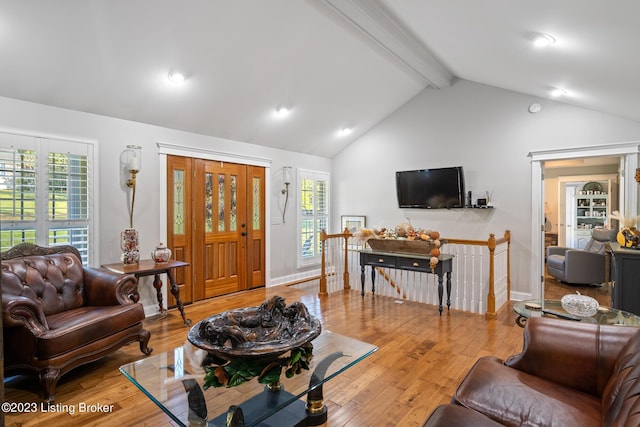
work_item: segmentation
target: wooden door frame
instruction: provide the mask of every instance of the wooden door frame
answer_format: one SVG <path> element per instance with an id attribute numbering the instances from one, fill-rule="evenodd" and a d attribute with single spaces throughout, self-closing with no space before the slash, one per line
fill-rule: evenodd
<path id="1" fill-rule="evenodd" d="M 269 246 L 271 230 L 270 224 L 271 200 L 271 159 L 228 152 L 222 152 L 205 148 L 200 148 L 178 145 L 159 141 L 156 143 L 158 148 L 159 194 L 160 201 L 159 214 L 160 215 L 159 222 L 160 227 L 159 234 L 161 241 L 167 241 L 167 156 L 170 155 L 236 163 L 247 165 L 265 167 L 265 173 L 265 287 L 269 287 L 271 282 L 270 265 L 270 250 Z M 165 302 L 167 299 L 167 289 L 163 287 L 162 291 Z"/>

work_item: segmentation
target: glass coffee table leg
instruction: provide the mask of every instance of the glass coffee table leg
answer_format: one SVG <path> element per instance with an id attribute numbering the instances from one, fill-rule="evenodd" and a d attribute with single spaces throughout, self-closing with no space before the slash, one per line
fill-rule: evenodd
<path id="1" fill-rule="evenodd" d="M 242 410 L 239 406 L 234 405 L 229 408 L 227 414 L 226 423 L 226 427 L 245 427 L 245 422 Z"/>
<path id="2" fill-rule="evenodd" d="M 337 359 L 348 355 L 341 351 L 337 352 L 334 352 L 318 363 L 312 375 L 310 382 L 310 387 L 312 390 L 307 394 L 306 414 L 307 412 L 306 425 L 309 426 L 318 426 L 326 424 L 327 420 L 327 408 L 324 404 L 323 397 L 323 390 L 321 382 L 323 381 L 327 370 L 330 364 Z M 311 388 L 318 384 L 319 384 L 316 388 Z"/>

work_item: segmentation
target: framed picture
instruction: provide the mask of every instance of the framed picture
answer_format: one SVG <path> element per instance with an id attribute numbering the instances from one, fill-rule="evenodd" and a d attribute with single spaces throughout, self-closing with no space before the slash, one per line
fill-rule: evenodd
<path id="1" fill-rule="evenodd" d="M 352 233 L 366 226 L 366 216 L 341 216 L 341 231 L 348 229 Z"/>
<path id="2" fill-rule="evenodd" d="M 341 231 L 348 230 L 353 234 L 360 229 L 366 226 L 366 216 L 341 216 Z M 349 237 L 347 244 L 349 249 L 353 250 L 357 250 L 362 249 L 362 244 L 355 241 L 353 237 Z"/>

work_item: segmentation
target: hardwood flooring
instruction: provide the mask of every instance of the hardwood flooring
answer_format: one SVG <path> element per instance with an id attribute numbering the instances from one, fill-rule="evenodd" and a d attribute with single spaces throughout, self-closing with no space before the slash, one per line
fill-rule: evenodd
<path id="1" fill-rule="evenodd" d="M 323 328 L 377 345 L 380 350 L 325 385 L 324 390 L 325 402 L 329 410 L 328 426 L 420 426 L 436 406 L 449 401 L 456 387 L 475 360 L 484 355 L 493 355 L 503 358 L 520 351 L 522 346 L 522 329 L 515 325 L 515 317 L 510 306 L 504 306 L 496 320 L 486 320 L 484 316 L 452 310 L 439 317 L 437 307 L 413 302 L 399 302 L 392 298 L 368 295 L 363 299 L 355 289 L 319 298 L 315 292 L 280 286 L 215 298 L 187 306 L 186 314 L 194 323 L 212 314 L 232 308 L 258 305 L 272 295 L 282 295 L 290 303 L 297 300 L 304 302 L 312 313 L 322 321 Z M 19 426 L 169 426 L 175 423 L 118 371 L 119 366 L 145 357 L 134 343 L 99 361 L 78 368 L 62 377 L 57 386 L 56 403 L 77 409 L 73 415 L 67 411 L 26 413 L 5 416 L 6 425 Z M 146 319 L 145 326 L 152 334 L 150 343 L 156 355 L 184 344 L 188 329 L 182 325 L 179 313 L 173 308 L 165 319 Z M 37 381 L 28 377 L 13 377 L 5 383 L 6 402 L 40 402 Z M 113 405 L 113 410 L 106 414 L 78 412 L 79 403 Z"/>
<path id="2" fill-rule="evenodd" d="M 558 281 L 558 280 L 546 274 L 545 281 L 545 299 L 560 299 L 567 294 L 574 294 L 578 292 L 583 295 L 589 296 L 597 300 L 600 305 L 603 306 L 612 307 L 610 286 L 604 284 L 601 286 L 580 286 L 572 285 Z"/>

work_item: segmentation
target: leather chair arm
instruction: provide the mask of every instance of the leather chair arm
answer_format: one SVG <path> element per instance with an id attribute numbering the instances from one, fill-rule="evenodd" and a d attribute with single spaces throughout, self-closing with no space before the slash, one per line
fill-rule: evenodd
<path id="1" fill-rule="evenodd" d="M 505 364 L 511 367 L 548 380 L 600 397 L 612 372 L 618 354 L 632 335 L 639 330 L 635 327 L 588 324 L 579 322 L 538 317 L 529 318 L 525 328 L 523 352 L 509 357 Z"/>
<path id="2" fill-rule="evenodd" d="M 588 252 L 588 251 L 572 249 L 565 252 L 565 264 L 580 263 L 586 264 L 591 263 L 596 263 L 603 266 L 604 264 L 604 255 L 596 252 Z"/>
<path id="3" fill-rule="evenodd" d="M 566 247 L 554 246 L 550 246 L 548 247 L 547 248 L 547 256 L 552 255 L 565 255 L 565 252 L 571 248 Z"/>
<path id="4" fill-rule="evenodd" d="M 138 281 L 136 277 L 132 275 L 115 273 L 105 269 L 99 269 L 84 267 L 84 281 L 87 300 L 87 304 L 96 306 L 107 305 L 124 305 L 136 303 L 139 299 L 138 288 Z"/>
<path id="5" fill-rule="evenodd" d="M 565 255 L 565 275 L 564 280 L 570 283 L 599 283 L 605 281 L 605 266 L 606 260 L 605 255 L 595 252 L 589 252 L 581 250 L 568 250 Z"/>
<path id="6" fill-rule="evenodd" d="M 2 294 L 3 327 L 14 327 L 25 326 L 34 336 L 38 336 L 49 329 L 45 315 L 41 308 L 36 302 L 29 298 L 22 296 L 7 294 Z"/>

